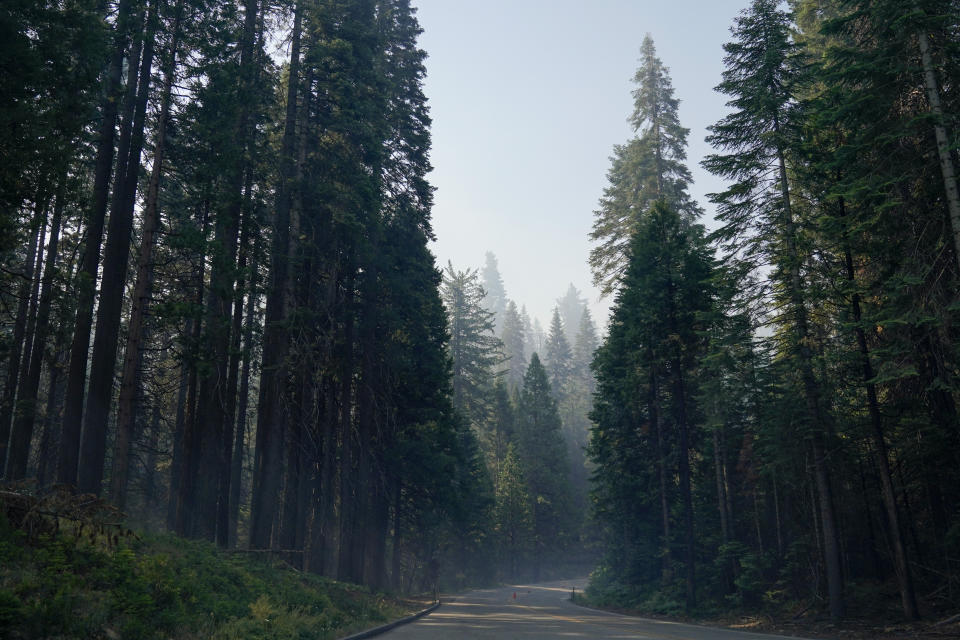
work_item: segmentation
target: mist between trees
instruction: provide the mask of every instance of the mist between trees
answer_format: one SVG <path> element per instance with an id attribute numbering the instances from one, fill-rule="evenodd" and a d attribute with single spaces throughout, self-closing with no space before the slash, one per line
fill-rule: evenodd
<path id="1" fill-rule="evenodd" d="M 956 173 L 960 106 L 960 7 L 956 1 L 756 0 L 734 21 L 718 91 L 729 97 L 730 112 L 710 129 L 714 153 L 701 162 L 730 185 L 712 196 L 720 228 L 708 234 L 699 221 L 704 211 L 688 194 L 687 139 L 669 74 L 649 36 L 643 41 L 634 90 L 633 138 L 616 147 L 591 234 L 594 280 L 615 302 L 604 340 L 574 285 L 559 299 L 547 329 L 507 294 L 492 253 L 482 268 L 438 268 L 431 253 L 430 117 L 422 90 L 425 53 L 416 45 L 420 28 L 408 0 L 311 1 L 81 0 L 67 3 L 14 3 L 0 17 L 8 35 L 0 55 L 0 359 L 0 466 L 11 487 L 39 493 L 57 483 L 108 498 L 137 526 L 278 555 L 300 569 L 378 588 L 412 591 L 593 573 L 589 597 L 597 603 L 662 611 L 821 607 L 836 619 L 891 591 L 908 619 L 951 609 L 960 598 L 960 443 L 957 333 L 960 220 Z M 289 43 L 283 61 L 267 53 L 268 42 Z"/>
<path id="2" fill-rule="evenodd" d="M 21 4 L 3 14 L 12 37 L 3 56 L 2 214 L 3 388 L 0 403 L 0 455 L 3 477 L 20 490 L 43 492 L 56 483 L 103 496 L 126 512 L 132 525 L 254 550 L 271 550 L 297 568 L 371 586 L 414 591 L 487 582 L 500 576 L 554 575 L 558 552 L 579 549 L 586 497 L 585 409 L 579 407 L 576 437 L 560 431 L 566 396 L 553 396 L 544 367 L 513 358 L 523 377 L 507 379 L 506 355 L 491 327 L 482 324 L 464 338 L 451 283 L 444 284 L 431 252 L 430 120 L 422 90 L 424 52 L 416 46 L 420 28 L 408 1 L 229 3 L 192 0 L 120 0 L 116 3 Z M 566 346 L 549 375 L 572 377 L 572 355 Z M 288 58 L 279 61 L 266 47 L 286 38 Z M 517 513 L 500 491 L 522 499 Z M 581 355 L 580 376 L 586 372 L 591 345 Z M 504 459 L 520 470 L 502 479 Z"/>

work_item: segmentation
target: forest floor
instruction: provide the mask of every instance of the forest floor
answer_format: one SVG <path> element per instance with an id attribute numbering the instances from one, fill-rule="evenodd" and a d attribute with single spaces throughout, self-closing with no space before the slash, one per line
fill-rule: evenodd
<path id="1" fill-rule="evenodd" d="M 790 620 L 778 620 L 764 616 L 741 616 L 737 617 L 721 617 L 695 620 L 700 624 L 723 627 L 740 630 L 809 638 L 819 638 L 833 640 L 903 640 L 910 639 L 927 640 L 960 639 L 960 623 L 943 624 L 935 627 L 936 622 L 886 622 L 851 618 L 835 624 L 828 619 Z"/>
<path id="2" fill-rule="evenodd" d="M 597 607 L 608 611 L 644 617 L 761 633 L 829 640 L 933 640 L 960 639 L 960 615 L 938 611 L 925 612 L 925 620 L 907 623 L 897 615 L 899 601 L 894 602 L 888 599 L 879 599 L 868 606 L 854 604 L 851 615 L 839 623 L 832 622 L 824 612 L 811 610 L 800 615 L 792 614 L 774 615 L 749 613 L 708 615 L 698 616 L 667 615 L 616 607 Z M 578 595 L 578 604 L 594 605 L 583 599 Z"/>
<path id="3" fill-rule="evenodd" d="M 139 533 L 114 525 L 47 516 L 25 522 L 0 511 L 0 638 L 19 639 L 46 637 L 115 640 L 121 638 L 188 640 L 237 640 L 313 638 L 331 640 L 400 618 L 429 606 L 426 598 L 399 598 L 298 571 L 283 562 L 264 554 L 222 551 L 209 543 L 187 540 L 173 535 Z"/>

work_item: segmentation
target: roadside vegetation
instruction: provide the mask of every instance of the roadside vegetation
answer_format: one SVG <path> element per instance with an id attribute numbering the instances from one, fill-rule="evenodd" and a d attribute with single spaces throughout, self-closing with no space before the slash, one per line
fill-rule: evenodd
<path id="1" fill-rule="evenodd" d="M 172 534 L 137 533 L 101 519 L 52 518 L 15 520 L 0 513 L 0 638 L 53 638 L 94 640 L 120 638 L 156 639 L 272 640 L 310 638 L 319 640 L 338 637 L 401 617 L 420 607 L 420 603 L 401 600 L 361 587 L 298 571 L 273 554 L 223 551 L 210 542 L 183 539 Z"/>

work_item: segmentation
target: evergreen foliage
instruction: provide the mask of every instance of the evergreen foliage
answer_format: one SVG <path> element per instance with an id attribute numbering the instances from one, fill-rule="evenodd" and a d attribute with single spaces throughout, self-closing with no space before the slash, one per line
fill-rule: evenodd
<path id="1" fill-rule="evenodd" d="M 547 338 L 545 353 L 546 368 L 552 391 L 558 402 L 565 398 L 573 367 L 572 355 L 570 345 L 566 337 L 566 330 L 560 315 L 559 308 L 555 307 L 553 313 L 549 332 Z"/>
<path id="2" fill-rule="evenodd" d="M 519 457 L 522 463 L 532 504 L 532 567 L 534 579 L 539 579 L 546 563 L 555 558 L 572 532 L 568 483 L 568 462 L 561 434 L 561 423 L 556 402 L 553 396 L 547 373 L 535 352 L 524 376 L 524 384 L 518 401 L 516 433 Z"/>
<path id="3" fill-rule="evenodd" d="M 510 300 L 507 304 L 502 328 L 501 337 L 504 347 L 504 355 L 509 367 L 506 377 L 508 385 L 512 388 L 518 388 L 522 383 L 523 374 L 527 365 L 525 352 L 526 332 L 523 320 L 514 301 Z"/>
<path id="4" fill-rule="evenodd" d="M 957 70 L 956 2 L 824 2 L 756 0 L 735 19 L 718 90 L 728 96 L 730 112 L 711 127 L 708 139 L 716 151 L 702 163 L 729 184 L 712 196 L 722 226 L 709 237 L 722 262 L 715 266 L 701 229 L 661 202 L 649 209 L 632 242 L 631 261 L 618 294 L 609 333 L 594 360 L 597 388 L 590 445 L 595 513 L 605 535 L 608 558 L 595 572 L 588 595 L 595 601 L 669 614 L 698 606 L 787 612 L 802 605 L 822 608 L 835 620 L 847 615 L 875 615 L 878 600 L 889 610 L 896 592 L 904 618 L 939 615 L 945 603 L 927 595 L 956 576 L 956 565 L 931 573 L 916 559 L 942 553 L 951 544 L 937 534 L 955 529 L 955 480 L 956 392 L 953 376 L 956 272 L 950 179 L 940 141 L 956 132 L 955 92 L 946 88 Z M 667 255 L 690 256 L 692 278 L 683 280 Z M 657 291 L 691 292 L 673 300 Z"/>
<path id="5" fill-rule="evenodd" d="M 687 188 L 692 179 L 685 163 L 688 130 L 680 125 L 678 114 L 679 100 L 675 97 L 668 69 L 657 56 L 652 37 L 648 33 L 642 42 L 640 64 L 634 76 L 634 110 L 628 121 L 637 135 L 626 144 L 614 146 L 611 169 L 607 173 L 608 184 L 597 208 L 590 238 L 597 245 L 591 249 L 590 261 L 594 282 L 606 296 L 613 293 L 627 266 L 628 246 L 633 231 L 654 201 L 662 199 L 688 219 L 692 219 L 701 213 L 699 206 L 690 198 Z"/>

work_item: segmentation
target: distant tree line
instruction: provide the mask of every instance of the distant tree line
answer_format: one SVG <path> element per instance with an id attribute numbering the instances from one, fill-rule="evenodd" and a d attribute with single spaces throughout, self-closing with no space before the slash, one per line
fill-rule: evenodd
<path id="1" fill-rule="evenodd" d="M 456 270 L 451 263 L 445 271 L 442 294 L 449 318 L 454 406 L 465 419 L 476 442 L 490 493 L 475 512 L 478 528 L 486 533 L 485 543 L 476 548 L 474 558 L 479 565 L 487 567 L 489 579 L 540 580 L 585 570 L 592 558 L 593 536 L 587 518 L 587 464 L 585 458 L 588 412 L 592 402 L 592 379 L 589 363 L 596 345 L 596 331 L 585 302 L 572 284 L 554 311 L 550 331 L 544 338 L 543 360 L 536 351 L 527 351 L 534 323 L 506 294 L 494 254 L 488 253 L 484 270 Z M 570 348 L 561 309 L 569 319 L 580 323 L 575 350 Z"/>
<path id="2" fill-rule="evenodd" d="M 616 296 L 609 332 L 592 364 L 598 382 L 589 452 L 596 468 L 591 496 L 608 555 L 592 578 L 591 593 L 598 601 L 670 612 L 704 606 L 786 607 L 820 602 L 834 619 L 896 592 L 904 618 L 955 608 L 960 567 L 960 443 L 957 321 L 960 284 L 960 204 L 956 175 L 960 106 L 960 5 L 949 0 L 797 1 L 755 0 L 734 20 L 718 91 L 728 97 L 729 113 L 712 126 L 707 140 L 715 150 L 702 164 L 729 185 L 711 196 L 720 226 L 709 234 L 698 221 L 701 211 L 688 194 L 690 175 L 684 163 L 688 131 L 681 126 L 669 74 L 647 36 L 635 80 L 634 139 L 615 148 L 606 188 L 596 214 L 592 260 L 596 282 Z"/>

